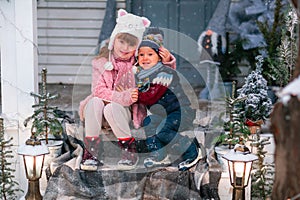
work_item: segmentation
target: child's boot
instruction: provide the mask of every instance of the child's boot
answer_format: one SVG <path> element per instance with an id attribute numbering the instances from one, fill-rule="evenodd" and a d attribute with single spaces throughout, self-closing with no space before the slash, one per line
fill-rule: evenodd
<path id="1" fill-rule="evenodd" d="M 135 168 L 138 162 L 138 156 L 136 150 L 136 142 L 134 138 L 132 137 L 130 138 L 119 138 L 118 140 L 118 144 L 122 151 L 121 154 L 121 159 L 118 163 L 118 169 L 121 170 L 130 170 Z"/>
<path id="2" fill-rule="evenodd" d="M 171 162 L 168 155 L 166 155 L 165 146 L 164 148 L 155 136 L 153 136 L 146 139 L 146 142 L 148 150 L 151 152 L 149 157 L 144 160 L 144 165 L 146 168 L 159 167 L 163 166 L 167 166 L 171 164 Z"/>
<path id="3" fill-rule="evenodd" d="M 199 148 L 196 142 L 196 139 L 194 139 L 191 143 L 187 150 L 183 153 L 183 161 L 179 163 L 178 167 L 179 171 L 184 171 L 189 169 L 197 164 L 199 160 L 203 157 L 201 148 Z M 185 142 L 183 143 L 187 144 L 189 143 L 188 140 L 191 140 L 186 136 L 179 141 L 181 142 Z M 181 143 L 183 145 L 178 145 L 181 146 L 185 146 Z"/>
<path id="4" fill-rule="evenodd" d="M 98 169 L 98 167 L 103 165 L 102 154 L 103 156 L 103 143 L 99 137 L 97 136 L 95 137 L 85 137 L 84 141 L 85 145 L 83 156 L 81 163 L 81 165 L 80 165 L 82 170 L 89 170 L 94 171 Z"/>

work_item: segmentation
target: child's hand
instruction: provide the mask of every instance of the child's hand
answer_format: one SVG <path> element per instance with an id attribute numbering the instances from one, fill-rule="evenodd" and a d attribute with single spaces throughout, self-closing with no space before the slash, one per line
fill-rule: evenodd
<path id="1" fill-rule="evenodd" d="M 119 85 L 120 86 L 116 86 L 115 89 L 116 91 L 121 92 L 126 90 L 126 88 L 123 88 L 123 87 Z"/>
<path id="2" fill-rule="evenodd" d="M 138 99 L 138 88 L 134 88 L 130 89 L 131 91 L 131 98 L 133 102 L 136 102 Z"/>
<path id="3" fill-rule="evenodd" d="M 169 62 L 171 59 L 171 55 L 169 51 L 170 50 L 168 50 L 162 46 L 159 48 L 159 54 L 162 59 L 163 64 L 165 62 Z"/>
<path id="4" fill-rule="evenodd" d="M 127 90 L 131 91 L 130 92 L 132 101 L 135 102 L 138 100 L 138 88 L 131 88 Z M 116 91 L 121 92 L 126 90 L 128 89 L 121 87 L 123 86 L 117 86 L 116 89 Z"/>

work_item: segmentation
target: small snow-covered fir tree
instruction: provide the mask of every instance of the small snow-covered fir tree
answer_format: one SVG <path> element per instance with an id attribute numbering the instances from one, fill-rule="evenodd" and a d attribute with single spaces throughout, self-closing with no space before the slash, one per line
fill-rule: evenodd
<path id="1" fill-rule="evenodd" d="M 18 188 L 18 184 L 14 179 L 14 174 L 13 174 L 15 170 L 11 167 L 12 163 L 9 162 L 9 159 L 13 158 L 12 151 L 11 147 L 12 148 L 13 144 L 11 142 L 13 138 L 6 140 L 5 141 L 4 134 L 3 120 L 4 119 L 0 118 L 0 199 L 4 200 L 8 200 L 10 199 L 12 200 L 17 198 L 17 196 L 16 192 L 20 191 L 22 190 Z"/>
<path id="2" fill-rule="evenodd" d="M 245 101 L 241 102 L 241 108 L 245 111 L 241 113 L 241 117 L 245 120 L 247 119 L 253 121 L 264 120 L 269 117 L 271 110 L 272 104 L 271 100 L 268 96 L 267 92 L 268 88 L 267 85 L 267 81 L 263 78 L 262 74 L 262 70 L 263 56 L 257 56 L 256 59 L 257 60 L 256 65 L 256 70 L 252 71 L 245 79 L 245 83 L 242 88 L 238 89 L 238 98 L 242 98 L 246 96 L 247 97 Z"/>
<path id="3" fill-rule="evenodd" d="M 217 139 L 216 143 L 227 144 L 228 144 L 230 149 L 242 139 L 247 140 L 250 133 L 249 128 L 245 125 L 244 121 L 240 118 L 240 114 L 245 111 L 243 111 L 240 106 L 240 102 L 244 101 L 247 97 L 239 98 L 235 98 L 235 82 L 233 82 L 232 94 L 231 98 L 230 96 L 225 99 L 229 116 L 229 121 L 225 123 L 224 122 L 224 127 L 225 133 L 220 135 Z"/>
<path id="4" fill-rule="evenodd" d="M 42 73 L 42 90 L 40 94 L 33 93 L 30 93 L 30 95 L 38 99 L 38 103 L 32 106 L 35 110 L 33 114 L 27 118 L 26 118 L 24 122 L 24 126 L 27 127 L 28 124 L 31 120 L 32 122 L 31 132 L 35 134 L 36 137 L 45 138 L 46 142 L 47 145 L 48 143 L 48 138 L 49 134 L 51 134 L 55 137 L 60 138 L 63 131 L 63 128 L 61 123 L 59 120 L 59 115 L 54 111 L 57 111 L 57 107 L 48 105 L 50 101 L 59 97 L 57 93 L 57 95 L 53 95 L 47 92 L 46 83 L 47 85 L 46 73 L 47 75 L 47 69 L 43 68 Z"/>

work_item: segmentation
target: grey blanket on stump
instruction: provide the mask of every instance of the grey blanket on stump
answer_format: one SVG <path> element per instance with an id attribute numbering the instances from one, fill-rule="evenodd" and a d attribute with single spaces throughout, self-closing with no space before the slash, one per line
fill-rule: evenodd
<path id="1" fill-rule="evenodd" d="M 53 174 L 48 173 L 49 177 L 48 184 L 43 198 L 44 200 L 65 199 L 74 199 L 78 200 L 91 199 L 99 200 L 104 199 L 215 199 L 219 199 L 218 192 L 218 184 L 221 177 L 221 168 L 214 155 L 214 152 L 211 152 L 206 156 L 193 168 L 185 172 L 178 171 L 176 167 L 157 168 L 153 170 L 120 171 L 112 169 L 104 169 L 96 171 L 84 171 L 79 169 L 80 157 L 82 153 L 82 141 L 68 135 L 64 145 L 66 150 L 61 156 L 53 160 L 52 167 L 55 166 Z"/>

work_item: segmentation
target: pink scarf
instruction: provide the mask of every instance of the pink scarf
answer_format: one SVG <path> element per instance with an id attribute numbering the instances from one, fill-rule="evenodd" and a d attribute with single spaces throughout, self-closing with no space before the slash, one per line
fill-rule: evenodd
<path id="1" fill-rule="evenodd" d="M 117 58 L 116 60 L 113 55 L 112 57 L 112 61 L 114 68 L 113 77 L 114 75 L 113 79 L 116 84 L 116 86 L 120 86 L 125 89 L 135 87 L 134 75 L 132 71 L 132 67 L 135 61 L 135 59 L 133 55 L 129 60 L 124 60 Z"/>

